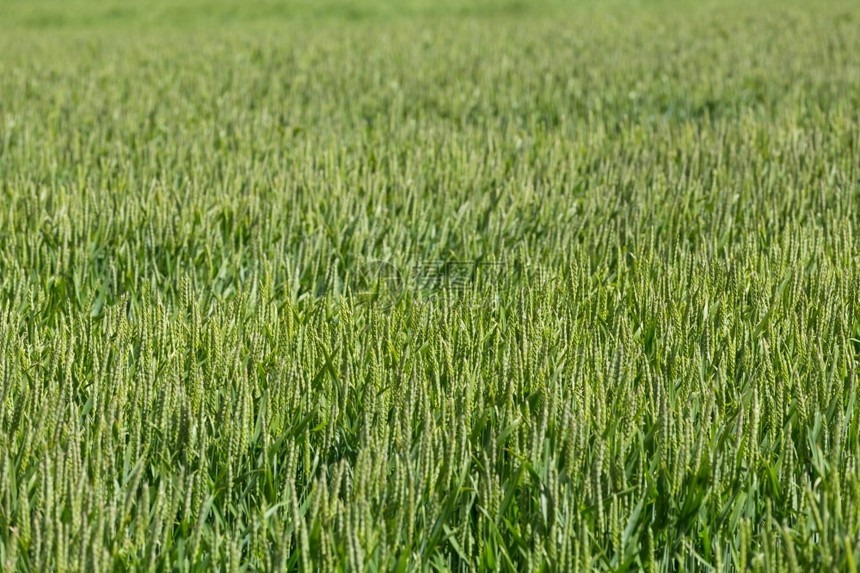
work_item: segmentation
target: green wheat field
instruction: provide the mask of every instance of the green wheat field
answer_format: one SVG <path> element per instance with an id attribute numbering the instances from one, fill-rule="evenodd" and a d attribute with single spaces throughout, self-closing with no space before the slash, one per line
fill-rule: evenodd
<path id="1" fill-rule="evenodd" d="M 69 0 L 0 0 L 0 570 L 5 571 L 857 571 L 860 550 L 860 4 L 838 0 L 533 0 L 211 0 Z"/>

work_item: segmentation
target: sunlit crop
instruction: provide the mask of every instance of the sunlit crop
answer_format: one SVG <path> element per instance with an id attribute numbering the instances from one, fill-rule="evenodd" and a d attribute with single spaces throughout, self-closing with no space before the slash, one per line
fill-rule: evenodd
<path id="1" fill-rule="evenodd" d="M 0 566 L 9 571 L 195 571 L 614 570 L 855 571 L 860 557 L 860 404 L 860 9 L 850 2 L 561 2 L 516 3 L 414 0 L 167 3 L 16 1 L 0 2 Z"/>

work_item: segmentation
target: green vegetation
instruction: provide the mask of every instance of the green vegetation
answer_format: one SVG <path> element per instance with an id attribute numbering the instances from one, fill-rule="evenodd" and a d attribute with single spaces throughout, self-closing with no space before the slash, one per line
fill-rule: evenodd
<path id="1" fill-rule="evenodd" d="M 0 566 L 10 571 L 171 570 L 618 570 L 855 571 L 860 558 L 860 407 L 857 394 L 860 345 L 860 9 L 848 2 L 589 2 L 343 1 L 144 3 L 0 1 L 0 383 Z M 502 272 L 450 288 L 427 282 L 427 264 L 476 262 Z M 376 260 L 400 271 L 399 281 L 361 278 Z"/>

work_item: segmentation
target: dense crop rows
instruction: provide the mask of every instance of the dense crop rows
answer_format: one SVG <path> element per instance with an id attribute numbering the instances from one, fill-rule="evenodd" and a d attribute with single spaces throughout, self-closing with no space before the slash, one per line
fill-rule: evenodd
<path id="1" fill-rule="evenodd" d="M 0 565 L 9 570 L 385 570 L 498 568 L 504 570 L 855 570 L 860 556 L 860 412 L 857 369 L 860 356 L 860 12 L 850 3 L 719 5 L 663 2 L 647 8 L 485 3 L 462 19 L 444 17 L 444 4 L 375 2 L 363 12 L 315 12 L 300 2 L 299 21 L 230 20 L 229 2 L 215 2 L 204 30 L 194 26 L 194 9 L 183 26 L 152 27 L 165 3 L 152 0 L 152 11 L 122 12 L 96 2 L 89 18 L 11 2 L 0 62 Z M 484 272 L 446 285 L 450 265 Z M 368 285 L 366 270 L 383 268 L 391 273 Z M 259 1 L 247 9 L 271 17 L 275 8 Z"/>

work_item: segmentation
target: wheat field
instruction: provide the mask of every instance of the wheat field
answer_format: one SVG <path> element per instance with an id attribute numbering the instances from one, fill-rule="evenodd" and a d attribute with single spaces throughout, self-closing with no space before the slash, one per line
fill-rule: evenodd
<path id="1" fill-rule="evenodd" d="M 857 369 L 860 361 L 860 8 L 850 1 L 683 1 L 332 0 L 184 1 L 0 0 L 0 554 L 3 571 L 855 571 L 860 560 L 860 412 Z"/>

